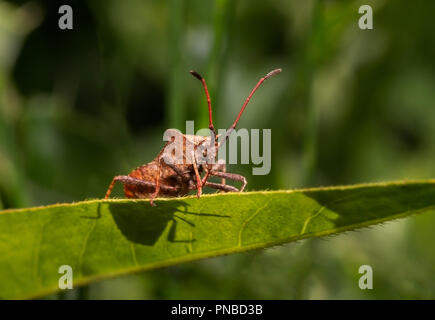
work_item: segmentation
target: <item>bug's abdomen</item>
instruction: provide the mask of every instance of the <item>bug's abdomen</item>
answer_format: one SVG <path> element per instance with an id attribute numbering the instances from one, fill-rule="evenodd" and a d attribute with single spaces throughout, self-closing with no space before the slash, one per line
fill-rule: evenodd
<path id="1" fill-rule="evenodd" d="M 148 198 L 153 193 L 155 189 L 151 186 L 143 186 L 128 184 L 124 184 L 124 193 L 127 198 Z M 152 165 L 148 164 L 137 168 L 131 172 L 128 176 L 137 179 L 145 181 L 154 182 L 155 180 L 154 169 Z"/>
<path id="2" fill-rule="evenodd" d="M 158 168 L 154 161 L 137 168 L 128 175 L 133 178 L 152 183 L 154 185 L 140 185 L 124 184 L 124 193 L 127 198 L 150 198 L 155 191 L 155 184 L 158 173 Z M 177 181 L 176 176 L 168 173 L 167 168 L 163 167 L 160 176 L 160 186 L 167 186 L 174 187 L 174 191 L 171 191 L 166 188 L 161 188 L 157 196 L 158 197 L 173 197 L 185 195 L 187 194 L 188 190 L 181 184 Z"/>

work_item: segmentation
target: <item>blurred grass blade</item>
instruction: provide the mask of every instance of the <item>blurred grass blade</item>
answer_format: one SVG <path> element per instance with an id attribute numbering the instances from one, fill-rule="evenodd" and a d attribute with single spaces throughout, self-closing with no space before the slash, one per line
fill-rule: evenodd
<path id="1" fill-rule="evenodd" d="M 85 284 L 98 279 L 210 257 L 277 245 L 305 238 L 329 235 L 423 212 L 435 212 L 435 179 L 424 181 L 401 182 L 283 191 L 256 192 L 206 195 L 199 199 L 192 197 L 156 201 L 158 207 L 151 207 L 147 201 L 137 200 L 98 200 L 25 209 L 4 211 L 0 213 L 0 298 L 37 297 L 56 291 L 60 275 L 58 271 L 61 265 L 71 265 L 73 272 L 74 286 Z"/>
<path id="2" fill-rule="evenodd" d="M 231 35 L 231 25 L 235 15 L 236 7 L 238 1 L 232 0 L 219 0 L 214 2 L 213 17 L 213 43 L 210 52 L 209 52 L 206 71 L 203 75 L 206 79 L 212 102 L 213 111 L 215 120 L 219 119 L 220 101 L 220 89 L 222 86 L 222 77 L 226 66 L 224 58 L 228 55 Z M 196 113 L 197 117 L 198 128 L 208 128 L 208 111 L 205 105 L 204 97 L 200 94 L 198 101 L 198 105 Z"/>
<path id="3" fill-rule="evenodd" d="M 184 28 L 183 22 L 184 6 L 182 1 L 174 0 L 169 1 L 169 10 L 170 16 L 169 23 L 169 40 L 168 45 L 171 65 L 170 66 L 170 73 L 169 96 L 167 108 L 168 126 L 170 128 L 184 129 L 184 108 L 183 79 L 187 78 L 187 70 L 183 70 L 183 62 L 182 55 L 183 49 L 182 44 L 183 26 Z"/>

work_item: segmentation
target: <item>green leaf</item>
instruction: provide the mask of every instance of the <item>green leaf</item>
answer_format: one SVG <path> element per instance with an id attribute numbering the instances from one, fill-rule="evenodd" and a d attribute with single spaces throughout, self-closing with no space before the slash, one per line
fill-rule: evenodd
<path id="1" fill-rule="evenodd" d="M 273 246 L 311 237 L 325 236 L 423 212 L 435 212 L 435 179 L 425 181 L 399 182 L 286 191 L 270 191 L 205 195 L 198 199 L 194 197 L 156 200 L 157 207 L 151 207 L 147 200 L 96 200 L 0 212 L 0 298 L 25 298 L 42 296 L 58 290 L 59 266 L 70 265 L 73 271 L 74 287 L 103 278 L 215 256 Z"/>

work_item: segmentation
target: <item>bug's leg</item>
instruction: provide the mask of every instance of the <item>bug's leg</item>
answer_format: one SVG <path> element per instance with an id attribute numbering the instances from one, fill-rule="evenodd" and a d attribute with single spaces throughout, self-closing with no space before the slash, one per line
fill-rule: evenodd
<path id="1" fill-rule="evenodd" d="M 106 200 L 110 195 L 112 190 L 116 182 L 120 182 L 124 184 L 131 185 L 149 187 L 153 187 L 154 189 L 157 185 L 153 182 L 146 181 L 138 179 L 128 176 L 117 176 L 115 177 L 114 177 L 106 193 L 105 198 Z M 161 186 L 160 188 L 165 190 L 168 191 L 176 191 L 176 188 L 169 186 Z"/>
<path id="2" fill-rule="evenodd" d="M 207 181 L 208 177 L 209 177 L 209 173 L 211 169 L 210 170 L 210 166 L 207 166 L 203 169 L 205 170 L 205 174 L 201 182 L 202 186 L 204 186 Z"/>
<path id="3" fill-rule="evenodd" d="M 227 165 L 223 164 L 223 168 L 221 172 L 226 173 L 226 166 Z M 224 178 L 222 178 L 221 181 L 222 184 L 226 184 L 226 179 Z"/>
<path id="4" fill-rule="evenodd" d="M 112 181 L 109 186 L 106 192 L 104 199 L 108 199 L 111 193 L 116 182 L 119 181 L 119 177 L 121 176 L 115 176 L 112 180 Z"/>
<path id="5" fill-rule="evenodd" d="M 202 183 L 200 175 L 198 171 L 197 165 L 195 160 L 194 162 L 193 160 L 193 165 L 195 173 L 196 178 L 197 192 L 197 196 L 199 199 L 202 193 Z"/>
<path id="6" fill-rule="evenodd" d="M 232 180 L 242 182 L 242 186 L 239 191 L 242 192 L 246 186 L 247 185 L 247 181 L 245 177 L 241 175 L 232 173 L 215 171 L 210 171 L 210 175 L 223 178 Z"/>
<path id="7" fill-rule="evenodd" d="M 120 182 L 124 184 L 139 185 L 151 187 L 155 187 L 155 184 L 150 182 L 137 179 L 133 178 L 129 176 L 115 176 L 112 181 L 108 188 L 108 189 L 105 195 L 105 199 L 108 199 L 111 193 L 116 182 Z"/>
<path id="8" fill-rule="evenodd" d="M 229 192 L 238 192 L 239 190 L 235 187 L 230 185 L 215 183 L 210 182 L 206 182 L 204 186 L 205 186 L 222 191 Z"/>
<path id="9" fill-rule="evenodd" d="M 213 171 L 217 171 L 221 172 L 226 173 L 226 165 L 225 160 L 220 160 L 219 158 L 217 165 L 214 169 Z M 221 178 L 221 184 L 226 184 L 226 182 L 225 178 Z"/>
<path id="10" fill-rule="evenodd" d="M 224 160 L 219 159 L 217 164 L 209 164 L 204 168 L 205 170 L 205 174 L 202 180 L 202 184 L 204 187 L 205 183 L 206 183 L 211 171 L 215 171 L 226 172 L 226 164 Z M 221 180 L 221 184 L 225 185 L 225 178 L 222 178 Z"/>
<path id="11" fill-rule="evenodd" d="M 155 191 L 150 197 L 150 204 L 151 206 L 155 206 L 153 199 L 157 196 L 160 191 L 160 181 L 161 169 L 161 165 L 159 161 L 158 166 L 158 172 L 155 184 Z"/>

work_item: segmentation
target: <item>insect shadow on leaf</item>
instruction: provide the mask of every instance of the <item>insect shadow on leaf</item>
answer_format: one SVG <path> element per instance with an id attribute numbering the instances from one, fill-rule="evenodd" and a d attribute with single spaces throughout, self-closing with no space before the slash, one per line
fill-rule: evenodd
<path id="1" fill-rule="evenodd" d="M 231 216 L 206 213 L 189 212 L 187 209 L 188 205 L 185 201 L 173 201 L 167 202 L 161 201 L 157 207 L 152 207 L 146 202 L 139 202 L 126 204 L 114 202 L 109 204 L 109 209 L 117 226 L 123 235 L 130 241 L 140 244 L 150 246 L 155 244 L 167 226 L 168 223 L 172 221 L 172 224 L 168 233 L 167 240 L 171 242 L 181 242 L 188 243 L 196 241 L 195 239 L 176 239 L 176 230 L 179 222 L 185 223 L 194 229 L 195 224 L 180 215 L 181 214 L 186 215 L 203 216 L 224 218 L 228 218 Z"/>
<path id="2" fill-rule="evenodd" d="M 80 216 L 80 218 L 87 219 L 100 219 L 101 217 L 101 203 L 97 203 L 97 214 L 94 216 Z"/>

